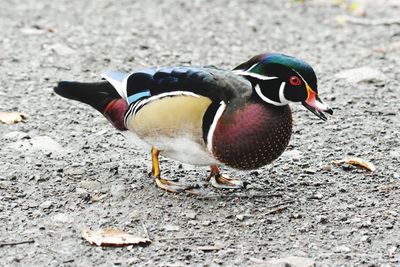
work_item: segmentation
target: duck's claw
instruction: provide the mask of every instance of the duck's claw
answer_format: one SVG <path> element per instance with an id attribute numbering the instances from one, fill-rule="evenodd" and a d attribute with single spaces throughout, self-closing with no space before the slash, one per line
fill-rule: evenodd
<path id="1" fill-rule="evenodd" d="M 221 175 L 217 166 L 215 165 L 211 165 L 211 172 L 208 178 L 209 183 L 213 186 L 220 189 L 240 189 L 244 187 L 243 182 L 239 179 L 235 178 L 231 178 L 225 177 Z"/>
<path id="2" fill-rule="evenodd" d="M 158 187 L 159 187 L 167 191 L 174 193 L 187 192 L 191 193 L 191 191 L 190 190 L 194 188 L 193 186 L 185 185 L 173 182 L 169 180 L 159 177 L 155 177 L 155 181 Z"/>
<path id="3" fill-rule="evenodd" d="M 223 177 L 223 176 L 216 177 L 214 176 L 209 180 L 210 184 L 215 187 L 221 189 L 239 189 L 243 188 L 243 183 L 240 179 Z"/>

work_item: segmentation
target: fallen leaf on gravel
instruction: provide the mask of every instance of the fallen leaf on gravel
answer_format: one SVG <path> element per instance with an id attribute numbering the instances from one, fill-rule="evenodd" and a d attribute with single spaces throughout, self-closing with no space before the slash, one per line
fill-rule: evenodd
<path id="1" fill-rule="evenodd" d="M 112 228 L 93 230 L 85 226 L 81 231 L 82 237 L 90 243 L 99 246 L 115 247 L 119 247 L 133 245 L 148 245 L 152 242 L 149 239 L 140 237 L 133 236 L 121 230 Z"/>
<path id="2" fill-rule="evenodd" d="M 24 113 L 16 112 L 0 112 L 0 122 L 2 123 L 9 124 L 13 124 L 21 122 L 27 119 L 28 117 L 28 115 Z"/>
<path id="3" fill-rule="evenodd" d="M 371 163 L 360 158 L 347 158 L 340 162 L 343 162 L 360 168 L 363 169 L 373 172 L 376 170 L 376 167 Z"/>
<path id="4" fill-rule="evenodd" d="M 92 196 L 91 194 L 90 201 L 91 202 L 98 202 L 106 198 L 107 196 L 107 194 L 95 193 Z"/>

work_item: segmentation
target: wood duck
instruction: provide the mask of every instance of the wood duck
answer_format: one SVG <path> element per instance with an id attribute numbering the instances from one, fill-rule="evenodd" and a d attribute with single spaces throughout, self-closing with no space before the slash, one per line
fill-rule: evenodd
<path id="1" fill-rule="evenodd" d="M 175 67 L 143 69 L 130 73 L 118 71 L 102 73 L 103 81 L 92 83 L 84 83 L 61 81 L 54 90 L 58 94 L 67 98 L 80 101 L 90 105 L 103 114 L 118 130 L 130 134 L 137 145 L 151 152 L 152 160 L 152 174 L 158 186 L 170 192 L 180 192 L 191 188 L 160 177 L 159 154 L 188 164 L 212 166 L 208 180 L 214 186 L 220 188 L 241 188 L 244 184 L 238 179 L 221 176 L 218 165 L 222 164 L 238 169 L 248 170 L 258 168 L 267 164 L 278 158 L 283 153 L 289 142 L 292 131 L 292 117 L 289 102 L 300 102 L 323 121 L 327 119 L 324 113 L 333 114 L 332 110 L 318 96 L 316 75 L 311 66 L 303 61 L 283 54 L 270 53 L 256 56 L 231 70 L 195 67 Z"/>

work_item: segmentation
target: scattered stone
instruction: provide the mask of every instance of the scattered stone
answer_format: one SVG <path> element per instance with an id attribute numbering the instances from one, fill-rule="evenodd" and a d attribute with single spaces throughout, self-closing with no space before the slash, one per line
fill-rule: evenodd
<path id="1" fill-rule="evenodd" d="M 393 150 L 389 152 L 389 154 L 392 158 L 398 160 L 396 161 L 400 161 L 400 149 L 395 149 L 397 150 Z"/>
<path id="2" fill-rule="evenodd" d="M 190 210 L 186 212 L 185 215 L 186 217 L 193 220 L 196 219 L 197 213 L 195 211 L 191 210 Z"/>
<path id="3" fill-rule="evenodd" d="M 55 44 L 51 45 L 48 45 L 44 47 L 54 52 L 61 56 L 65 56 L 70 55 L 75 53 L 75 50 L 74 50 L 67 46 L 63 44 Z"/>
<path id="4" fill-rule="evenodd" d="M 361 242 L 365 242 L 370 243 L 371 241 L 371 240 L 370 236 L 366 235 L 365 235 L 361 237 L 360 240 Z"/>
<path id="5" fill-rule="evenodd" d="M 388 217 L 396 217 L 398 216 L 398 212 L 397 212 L 393 210 L 386 210 L 384 213 L 385 216 Z"/>
<path id="6" fill-rule="evenodd" d="M 59 214 L 54 215 L 52 219 L 54 222 L 62 224 L 68 223 L 72 223 L 73 222 L 73 218 L 69 215 L 71 214 L 61 213 L 57 213 Z"/>
<path id="7" fill-rule="evenodd" d="M 316 193 L 309 198 L 311 199 L 318 199 L 318 200 L 323 198 L 323 194 L 319 193 Z"/>
<path id="8" fill-rule="evenodd" d="M 207 226 L 211 225 L 212 222 L 207 220 L 205 221 L 203 221 L 202 224 L 203 226 Z"/>
<path id="9" fill-rule="evenodd" d="M 388 249 L 388 253 L 389 257 L 392 257 L 390 258 L 394 257 L 395 254 L 397 250 L 397 246 L 390 246 Z"/>
<path id="10" fill-rule="evenodd" d="M 345 70 L 336 74 L 335 77 L 340 79 L 344 79 L 350 83 L 354 83 L 354 84 L 362 82 L 369 83 L 380 81 L 384 81 L 386 80 L 386 76 L 381 72 L 375 69 L 368 67 L 360 67 L 362 68 L 357 68 L 353 69 Z"/>
<path id="11" fill-rule="evenodd" d="M 44 202 L 39 205 L 40 208 L 43 209 L 48 209 L 53 206 L 53 202 L 49 200 L 48 200 Z"/>
<path id="12" fill-rule="evenodd" d="M 134 221 L 139 221 L 141 218 L 141 213 L 137 210 L 133 210 L 135 211 L 130 212 L 129 217 Z"/>
<path id="13" fill-rule="evenodd" d="M 11 141 L 15 141 L 23 139 L 28 139 L 29 137 L 30 136 L 26 133 L 18 131 L 14 131 L 7 133 L 3 135 L 3 138 Z"/>
<path id="14" fill-rule="evenodd" d="M 110 191 L 110 193 L 114 198 L 119 199 L 124 199 L 126 196 L 127 191 L 125 186 L 122 184 L 119 184 L 111 186 Z"/>
<path id="15" fill-rule="evenodd" d="M 167 231 L 179 231 L 180 229 L 180 227 L 176 225 L 169 224 L 165 224 L 167 225 L 164 225 L 164 229 Z"/>
<path id="16" fill-rule="evenodd" d="M 239 221 L 243 221 L 245 217 L 245 215 L 243 214 L 240 214 L 236 215 L 236 217 Z"/>
<path id="17" fill-rule="evenodd" d="M 31 28 L 24 28 L 20 29 L 21 33 L 25 35 L 40 35 L 50 31 L 37 27 L 33 27 Z"/>
<path id="18" fill-rule="evenodd" d="M 282 158 L 286 158 L 294 161 L 298 161 L 302 158 L 301 153 L 299 150 L 294 149 L 292 150 L 288 150 L 284 152 L 281 156 Z"/>
<path id="19" fill-rule="evenodd" d="M 250 258 L 250 259 L 253 263 L 267 267 L 315 267 L 316 265 L 315 261 L 313 259 L 302 257 L 293 256 L 289 256 L 289 257 L 277 259 L 261 260 L 262 259 Z"/>
<path id="20" fill-rule="evenodd" d="M 311 167 L 308 168 L 303 171 L 308 174 L 314 174 L 318 171 L 316 170 L 318 169 Z"/>
<path id="21" fill-rule="evenodd" d="M 334 252 L 337 253 L 347 253 L 351 252 L 351 249 L 349 247 L 342 245 L 340 246 L 338 246 L 334 248 Z"/>
<path id="22" fill-rule="evenodd" d="M 79 182 L 78 186 L 76 187 L 81 188 L 88 190 L 90 192 L 96 191 L 100 191 L 102 187 L 101 183 L 97 181 L 91 180 L 84 180 L 80 182 Z"/>
<path id="23" fill-rule="evenodd" d="M 322 216 L 317 216 L 316 218 L 318 223 L 325 224 L 328 222 L 328 218 L 326 216 L 320 215 Z"/>
<path id="24" fill-rule="evenodd" d="M 75 191 L 79 196 L 83 196 L 89 194 L 87 190 L 83 188 L 77 187 L 76 189 L 75 187 Z"/>
<path id="25" fill-rule="evenodd" d="M 46 152 L 47 153 L 62 154 L 66 153 L 66 150 L 57 142 L 51 138 L 47 136 L 37 136 L 30 139 L 25 139 L 17 141 L 8 145 L 14 149 L 26 151 L 32 153 L 38 151 Z"/>

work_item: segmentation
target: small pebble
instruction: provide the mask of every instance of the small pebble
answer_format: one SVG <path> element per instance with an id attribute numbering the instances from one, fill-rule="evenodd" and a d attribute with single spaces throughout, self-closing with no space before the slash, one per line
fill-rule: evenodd
<path id="1" fill-rule="evenodd" d="M 211 221 L 205 220 L 207 221 L 203 221 L 202 224 L 203 226 L 207 226 L 211 225 Z"/>
<path id="2" fill-rule="evenodd" d="M 245 217 L 244 214 L 239 214 L 235 216 L 237 217 L 236 218 L 241 221 L 243 221 Z"/>
<path id="3" fill-rule="evenodd" d="M 164 229 L 167 231 L 179 231 L 180 227 L 176 225 L 169 224 L 165 224 L 167 225 L 164 225 Z"/>
<path id="4" fill-rule="evenodd" d="M 185 214 L 186 217 L 193 220 L 196 219 L 197 214 L 195 213 L 197 212 L 193 211 L 189 210 L 191 211 L 187 211 Z"/>
<path id="5" fill-rule="evenodd" d="M 334 248 L 334 252 L 337 253 L 347 253 L 351 252 L 351 249 L 349 247 L 342 245 L 340 246 L 338 246 Z"/>
<path id="6" fill-rule="evenodd" d="M 48 200 L 44 202 L 39 205 L 40 208 L 44 209 L 48 209 L 53 206 L 53 202 L 49 200 Z"/>

